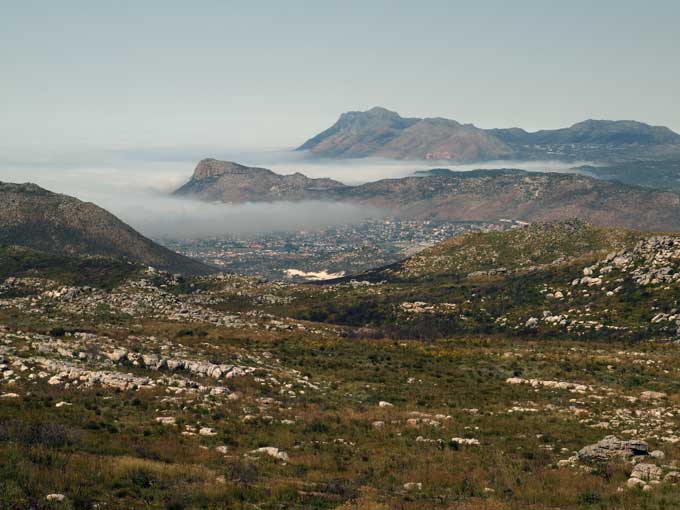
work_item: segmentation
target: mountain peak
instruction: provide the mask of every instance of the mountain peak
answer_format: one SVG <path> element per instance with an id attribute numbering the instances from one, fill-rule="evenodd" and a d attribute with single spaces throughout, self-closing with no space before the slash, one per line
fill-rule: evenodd
<path id="1" fill-rule="evenodd" d="M 611 158 L 619 159 L 623 156 L 637 157 L 669 151 L 680 154 L 680 135 L 667 128 L 630 120 L 605 120 L 589 119 L 575 124 L 567 128 L 529 132 L 519 128 L 499 129 L 480 129 L 471 124 L 462 124 L 454 120 L 439 117 L 427 118 L 403 118 L 397 113 L 381 106 L 365 111 L 352 111 L 343 113 L 334 125 L 310 139 L 298 148 L 323 157 L 363 157 L 374 156 L 401 159 L 425 159 L 470 162 L 500 159 L 562 159 L 566 160 L 583 159 L 602 161 Z"/>
<path id="2" fill-rule="evenodd" d="M 382 107 L 375 107 L 367 111 L 354 111 L 343 113 L 333 126 L 304 143 L 298 150 L 308 150 L 314 154 L 329 157 L 354 157 L 375 156 L 405 159 L 441 159 L 466 161 L 487 158 L 492 159 L 507 156 L 511 153 L 504 143 L 470 124 L 463 125 L 454 120 L 438 117 L 422 119 L 418 118 L 404 118 L 395 112 Z"/>
<path id="3" fill-rule="evenodd" d="M 206 158 L 199 162 L 194 171 L 192 179 L 199 180 L 215 177 L 227 174 L 245 174 L 250 173 L 256 170 L 265 170 L 263 169 L 257 169 L 245 166 L 235 162 L 229 161 L 222 161 L 211 158 Z"/>
<path id="4" fill-rule="evenodd" d="M 230 202 L 261 201 L 276 200 L 284 197 L 288 199 L 299 199 L 314 198 L 320 190 L 345 187 L 340 182 L 325 178 L 316 179 L 308 177 L 298 172 L 290 175 L 280 175 L 268 169 L 255 167 L 250 167 L 233 162 L 210 159 L 203 159 L 198 164 L 190 180 L 174 192 L 175 195 L 186 196 L 198 196 L 204 199 Z"/>

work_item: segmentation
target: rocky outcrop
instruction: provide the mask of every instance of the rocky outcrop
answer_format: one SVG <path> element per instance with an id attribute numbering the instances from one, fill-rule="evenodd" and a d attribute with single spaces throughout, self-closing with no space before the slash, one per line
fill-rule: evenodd
<path id="1" fill-rule="evenodd" d="M 182 196 L 196 196 L 203 200 L 229 202 L 246 202 L 313 199 L 322 197 L 324 192 L 345 187 L 342 183 L 326 178 L 316 179 L 310 178 L 300 173 L 289 175 L 280 175 L 264 168 L 249 167 L 232 162 L 219 161 L 214 159 L 204 159 L 198 163 L 193 175 L 187 183 L 175 191 L 175 195 Z"/>
<path id="2" fill-rule="evenodd" d="M 626 459 L 636 456 L 646 456 L 649 452 L 649 446 L 645 441 L 639 440 L 623 440 L 619 439 L 615 436 L 607 436 L 596 443 L 582 448 L 578 453 L 578 458 L 581 462 L 588 463 L 606 462 L 618 457 Z"/>

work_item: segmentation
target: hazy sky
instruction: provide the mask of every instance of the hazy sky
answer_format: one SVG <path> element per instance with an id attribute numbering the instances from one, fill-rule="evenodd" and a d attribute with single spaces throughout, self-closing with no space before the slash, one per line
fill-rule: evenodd
<path id="1" fill-rule="evenodd" d="M 99 150 L 180 153 L 185 149 L 208 152 L 215 149 L 294 146 L 332 123 L 342 111 L 381 105 L 410 116 L 443 116 L 485 127 L 521 126 L 529 129 L 559 127 L 588 118 L 636 119 L 680 130 L 679 1 L 464 1 L 247 1 L 61 1 L 0 0 L 0 156 L 10 159 L 41 158 Z"/>

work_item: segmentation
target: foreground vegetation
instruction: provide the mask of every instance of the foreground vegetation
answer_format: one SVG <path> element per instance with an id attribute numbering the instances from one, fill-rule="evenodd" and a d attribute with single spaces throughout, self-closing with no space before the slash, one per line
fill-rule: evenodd
<path id="1" fill-rule="evenodd" d="M 26 270 L 0 284 L 0 506 L 4 509 L 363 509 L 670 509 L 680 506 L 680 434 L 680 352 L 674 327 L 677 285 L 674 279 L 644 283 L 653 271 L 638 271 L 648 249 L 633 251 L 643 239 L 636 233 L 608 232 L 605 239 L 592 230 L 564 226 L 485 236 L 474 241 L 479 256 L 475 259 L 469 239 L 436 248 L 397 266 L 367 275 L 364 282 L 343 281 L 323 286 L 291 285 L 232 276 L 209 277 L 187 280 L 135 267 L 120 277 L 115 267 L 98 272 L 108 284 L 81 288 L 73 269 L 57 272 L 50 265 Z M 653 454 L 591 462 L 576 453 L 609 435 L 646 442 Z M 545 319 L 556 314 L 578 315 L 577 308 L 604 326 L 580 329 Z M 658 476 L 630 483 L 636 464 L 658 466 Z M 658 244 L 664 267 L 676 265 L 672 244 Z M 600 273 L 609 250 L 630 261 Z M 601 278 L 598 285 L 572 284 L 575 277 Z M 438 334 L 416 334 L 425 327 L 442 328 Z M 614 295 L 610 281 L 619 280 L 620 289 Z"/>

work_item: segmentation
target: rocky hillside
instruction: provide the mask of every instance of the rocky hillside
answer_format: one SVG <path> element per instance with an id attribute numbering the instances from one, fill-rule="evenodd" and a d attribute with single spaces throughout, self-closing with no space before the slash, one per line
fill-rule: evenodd
<path id="1" fill-rule="evenodd" d="M 508 218 L 530 222 L 564 220 L 576 217 L 599 225 L 649 230 L 680 230 L 680 197 L 675 193 L 624 185 L 617 182 L 598 180 L 584 175 L 529 172 L 518 170 L 486 170 L 473 172 L 454 172 L 386 180 L 366 184 L 342 193 L 351 200 L 392 209 L 399 217 L 461 221 L 484 221 Z"/>
<path id="2" fill-rule="evenodd" d="M 459 509 L 666 510 L 680 507 L 680 384 L 680 237 L 602 229 L 575 221 L 526 227 L 502 234 L 472 235 L 443 243 L 382 274 L 379 282 L 360 277 L 323 285 L 298 284 L 223 274 L 184 278 L 153 270 L 115 271 L 102 282 L 25 273 L 22 264 L 33 252 L 0 248 L 0 454 L 0 509 L 301 509 L 444 510 Z M 82 272 L 99 270 L 94 260 Z"/>
<path id="3" fill-rule="evenodd" d="M 212 268 L 171 251 L 146 238 L 105 210 L 91 203 L 86 203 L 69 196 L 53 193 L 32 184 L 0 183 L 0 246 L 18 246 L 33 249 L 50 254 L 79 256 L 96 255 L 128 261 L 134 264 L 151 266 L 174 272 L 189 274 L 205 274 L 213 272 Z"/>
<path id="4" fill-rule="evenodd" d="M 505 232 L 476 233 L 455 237 L 416 254 L 390 269 L 383 276 L 405 280 L 411 280 L 424 277 L 443 276 L 459 278 L 471 275 L 500 275 L 549 267 L 577 260 L 603 256 L 612 251 L 631 247 L 646 236 L 642 232 L 619 229 L 601 228 L 577 219 L 554 223 L 539 223 Z"/>
<path id="5" fill-rule="evenodd" d="M 176 191 L 174 195 L 187 196 L 196 196 L 203 200 L 213 201 L 236 202 L 295 200 L 314 198 L 326 191 L 345 187 L 342 183 L 329 179 L 311 179 L 299 173 L 288 175 L 279 175 L 267 169 L 250 167 L 231 162 L 220 161 L 212 159 L 205 159 L 199 162 L 190 180 Z"/>
<path id="6" fill-rule="evenodd" d="M 326 283 L 327 304 L 318 303 L 312 313 L 299 311 L 299 316 L 334 323 L 373 327 L 385 334 L 432 337 L 466 333 L 534 334 L 594 338 L 680 338 L 680 236 L 653 234 L 617 229 L 604 229 L 578 221 L 530 225 L 513 231 L 465 235 L 440 244 L 392 266 Z"/>
<path id="7" fill-rule="evenodd" d="M 174 193 L 210 201 L 238 202 L 312 199 L 349 202 L 380 208 L 397 217 L 412 219 L 433 219 L 449 221 L 496 221 L 507 218 L 529 222 L 564 220 L 576 217 L 599 225 L 649 230 L 680 230 L 680 197 L 675 193 L 642 188 L 597 179 L 583 175 L 529 172 L 518 170 L 484 170 L 461 172 L 439 169 L 412 177 L 382 180 L 357 186 L 347 186 L 329 179 L 311 179 L 299 173 L 287 176 L 279 175 L 267 169 L 246 167 L 238 164 L 204 159 L 198 165 L 192 179 Z"/>
<path id="8" fill-rule="evenodd" d="M 469 124 L 461 124 L 453 120 L 438 118 L 403 118 L 394 112 L 378 107 L 367 111 L 343 113 L 333 126 L 310 139 L 297 149 L 322 157 L 362 157 L 371 156 L 404 159 L 427 159 L 461 161 L 481 161 L 499 159 L 619 160 L 623 158 L 644 156 L 651 157 L 680 153 L 680 135 L 667 128 L 631 121 L 587 120 L 567 128 L 539 131 L 531 133 L 519 128 L 483 130 Z"/>

